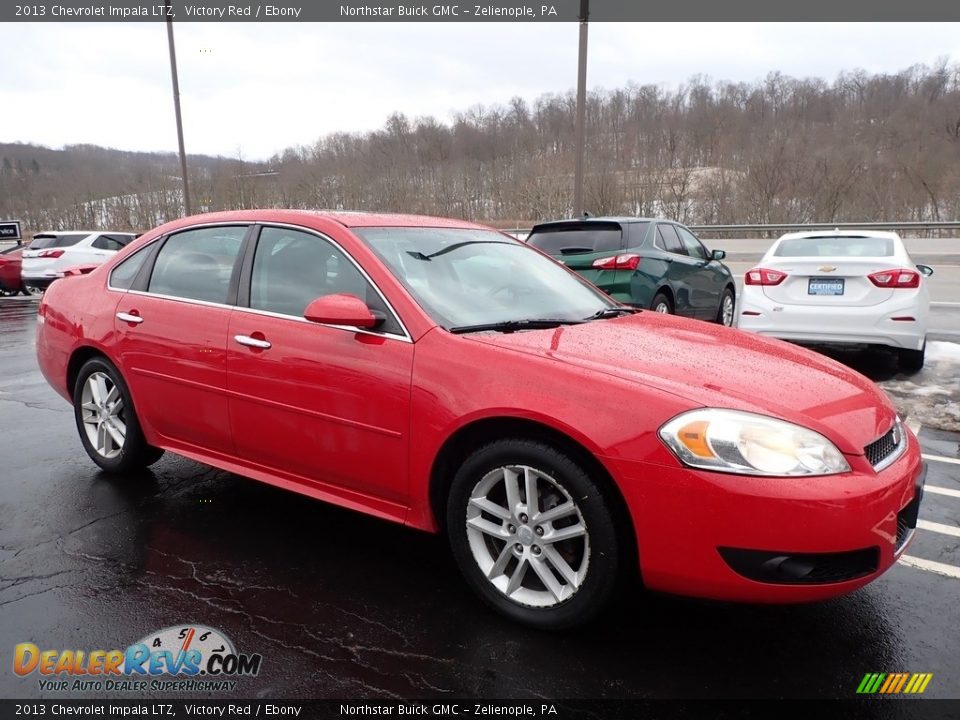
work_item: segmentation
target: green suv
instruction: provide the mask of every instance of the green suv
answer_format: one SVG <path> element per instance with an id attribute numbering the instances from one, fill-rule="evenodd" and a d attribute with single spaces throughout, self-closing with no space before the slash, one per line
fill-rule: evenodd
<path id="1" fill-rule="evenodd" d="M 689 229 L 680 224 L 665 220 L 638 218 L 589 218 L 537 224 L 530 232 L 526 242 L 563 263 L 622 303 L 729 325 L 733 324 L 735 304 L 735 284 L 730 271 L 721 261 L 725 256 L 725 251 L 707 249 Z"/>

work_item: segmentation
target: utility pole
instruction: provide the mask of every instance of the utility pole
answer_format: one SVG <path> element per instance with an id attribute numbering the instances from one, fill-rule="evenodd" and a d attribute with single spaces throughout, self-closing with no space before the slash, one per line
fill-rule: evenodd
<path id="1" fill-rule="evenodd" d="M 191 210 L 187 166 L 182 123 L 178 77 L 172 21 L 170 6 L 170 0 L 165 0 L 167 30 L 171 71 L 175 112 L 183 186 L 183 204 L 185 215 L 192 215 Z"/>
<path id="2" fill-rule="evenodd" d="M 574 188 L 574 217 L 581 217 L 584 211 L 583 189 L 584 175 L 586 79 L 589 0 L 580 0 L 580 15 L 578 73 L 577 106 L 576 111 L 575 150 L 576 154 Z"/>

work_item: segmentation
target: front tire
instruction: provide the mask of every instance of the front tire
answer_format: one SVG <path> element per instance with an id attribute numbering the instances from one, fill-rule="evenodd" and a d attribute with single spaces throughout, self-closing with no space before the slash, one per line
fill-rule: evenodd
<path id="1" fill-rule="evenodd" d="M 581 466 L 557 449 L 543 443 L 521 439 L 503 439 L 480 448 L 467 458 L 454 477 L 447 505 L 447 532 L 451 549 L 468 584 L 491 608 L 516 621 L 543 629 L 559 629 L 581 625 L 596 616 L 611 601 L 622 562 L 614 513 L 601 491 Z"/>
<path id="2" fill-rule="evenodd" d="M 718 311 L 716 322 L 727 327 L 732 327 L 734 318 L 735 308 L 735 300 L 733 292 L 730 288 L 726 288 L 722 294 Z"/>
<path id="3" fill-rule="evenodd" d="M 106 472 L 121 473 L 144 468 L 154 463 L 162 457 L 164 451 L 147 444 L 143 434 L 127 386 L 117 368 L 104 358 L 92 358 L 81 367 L 74 388 L 73 398 L 75 419 L 82 444 L 90 458 Z"/>
<path id="4" fill-rule="evenodd" d="M 899 349 L 898 353 L 899 367 L 902 373 L 914 374 L 921 371 L 925 362 L 925 353 L 926 341 L 925 338 L 923 344 L 920 350 Z"/>

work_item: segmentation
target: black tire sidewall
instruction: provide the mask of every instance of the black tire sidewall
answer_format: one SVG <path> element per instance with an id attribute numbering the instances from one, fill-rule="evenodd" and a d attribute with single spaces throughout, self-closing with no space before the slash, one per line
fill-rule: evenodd
<path id="1" fill-rule="evenodd" d="M 75 420 L 80 438 L 86 452 L 94 462 L 107 472 L 117 473 L 141 468 L 148 464 L 146 459 L 152 449 L 145 441 L 129 390 L 122 376 L 115 366 L 103 357 L 87 360 L 79 371 L 73 391 Z M 96 372 L 101 372 L 107 375 L 118 389 L 124 404 L 124 415 L 126 430 L 123 448 L 116 458 L 104 458 L 91 444 L 83 426 L 81 402 L 82 389 L 88 378 Z"/>
<path id="2" fill-rule="evenodd" d="M 654 297 L 651 303 L 651 309 L 655 311 L 657 306 L 661 300 L 667 305 L 668 310 L 668 314 L 673 314 L 674 310 L 672 303 L 670 301 L 669 297 L 662 292 L 658 292 Z"/>
<path id="3" fill-rule="evenodd" d="M 728 286 L 721 294 L 716 321 L 720 325 L 727 327 L 732 327 L 734 319 L 733 314 L 731 317 L 731 324 L 728 326 L 723 322 L 723 312 L 725 299 L 729 296 L 734 304 L 733 310 L 735 313 L 735 296 Z"/>
<path id="4" fill-rule="evenodd" d="M 468 584 L 491 607 L 513 620 L 542 629 L 559 629 L 577 626 L 595 617 L 609 602 L 615 589 L 620 570 L 620 548 L 614 514 L 598 487 L 581 467 L 563 453 L 547 445 L 533 441 L 504 439 L 487 445 L 477 450 L 464 462 L 455 475 L 448 498 L 446 528 L 452 552 Z M 474 486 L 490 471 L 506 465 L 528 465 L 544 472 L 558 482 L 577 503 L 589 533 L 590 557 L 586 578 L 574 596 L 559 606 L 548 608 L 535 608 L 521 605 L 507 598 L 486 578 L 477 565 L 468 542 L 465 523 L 467 503 Z"/>

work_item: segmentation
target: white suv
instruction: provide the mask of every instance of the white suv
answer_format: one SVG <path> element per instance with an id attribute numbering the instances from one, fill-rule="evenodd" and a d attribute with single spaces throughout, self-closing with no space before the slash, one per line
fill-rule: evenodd
<path id="1" fill-rule="evenodd" d="M 63 270 L 80 265 L 98 265 L 103 263 L 137 236 L 133 233 L 86 231 L 71 231 L 67 232 L 47 232 L 35 234 L 30 244 L 22 255 L 22 278 L 26 287 L 44 290 L 56 279 L 63 276 Z"/>
<path id="2" fill-rule="evenodd" d="M 897 233 L 837 229 L 831 232 L 788 233 L 775 242 L 757 266 L 747 271 L 740 301 L 738 328 L 796 342 L 814 344 L 861 344 L 887 346 L 897 350 L 902 371 L 916 372 L 923 368 L 929 307 L 929 297 L 925 279 L 934 272 L 929 266 L 914 264 Z"/>

